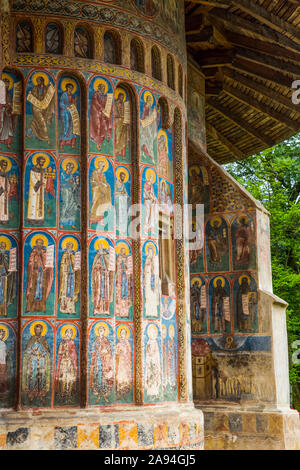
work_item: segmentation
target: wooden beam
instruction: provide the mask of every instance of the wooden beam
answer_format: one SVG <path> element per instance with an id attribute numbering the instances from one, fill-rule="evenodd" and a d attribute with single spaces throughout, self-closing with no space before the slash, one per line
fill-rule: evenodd
<path id="1" fill-rule="evenodd" d="M 186 41 L 188 44 L 193 43 L 197 43 L 206 42 L 210 41 L 213 37 L 214 31 L 213 27 L 210 25 L 205 27 L 200 31 L 196 33 L 186 35 Z"/>
<path id="2" fill-rule="evenodd" d="M 218 96 L 221 92 L 223 88 L 223 84 L 219 82 L 215 83 L 211 83 L 206 81 L 205 84 L 205 95 L 208 96 Z"/>
<path id="3" fill-rule="evenodd" d="M 237 58 L 232 62 L 232 67 L 239 70 L 258 77 L 272 82 L 278 85 L 291 89 L 292 81 L 293 83 L 293 78 L 289 77 L 281 72 L 272 69 L 264 66 L 260 64 L 256 64 L 250 61 L 243 59 Z"/>
<path id="4" fill-rule="evenodd" d="M 240 149 L 229 140 L 222 134 L 211 124 L 207 121 L 206 124 L 206 130 L 209 135 L 215 140 L 220 142 L 224 147 L 232 153 L 239 159 L 243 159 L 245 156 Z"/>
<path id="5" fill-rule="evenodd" d="M 271 147 L 275 145 L 275 141 L 270 137 L 260 132 L 260 130 L 252 126 L 249 122 L 244 119 L 239 115 L 225 107 L 221 104 L 214 98 L 210 98 L 206 103 L 219 113 L 224 116 L 225 119 L 229 120 L 233 123 L 239 127 L 245 132 L 253 136 L 259 140 L 267 147 Z"/>
<path id="6" fill-rule="evenodd" d="M 277 31 L 281 33 L 283 32 L 291 34 L 294 38 L 295 41 L 300 42 L 300 29 L 296 26 L 285 20 L 279 17 L 253 1 L 245 0 L 232 0 L 232 3 L 240 9 L 256 19 L 260 22 L 266 25 L 272 29 Z"/>
<path id="7" fill-rule="evenodd" d="M 215 20 L 224 22 L 226 24 L 234 30 L 238 30 L 243 35 L 245 31 L 249 31 L 257 36 L 263 40 L 267 40 L 286 47 L 292 50 L 300 51 L 300 44 L 297 43 L 290 39 L 285 35 L 273 30 L 270 28 L 261 24 L 254 23 L 243 18 L 239 16 L 221 8 L 215 8 L 209 11 L 207 16 L 213 26 Z"/>
<path id="8" fill-rule="evenodd" d="M 218 72 L 218 68 L 208 67 L 210 68 L 206 68 L 200 69 L 202 74 L 206 77 L 204 78 L 211 78 L 215 77 L 215 76 Z"/>
<path id="9" fill-rule="evenodd" d="M 284 106 L 291 111 L 295 111 L 300 114 L 300 106 L 293 104 L 291 98 L 280 93 L 279 93 L 272 89 L 256 81 L 251 78 L 241 74 L 235 70 L 225 67 L 221 70 L 223 70 L 223 75 L 239 83 L 240 83 L 246 87 L 259 93 L 271 99 L 277 103 Z"/>
<path id="10" fill-rule="evenodd" d="M 185 19 L 185 29 L 186 33 L 193 31 L 199 31 L 201 28 L 203 24 L 203 15 L 201 14 L 199 15 L 194 15 L 186 16 Z"/>
<path id="11" fill-rule="evenodd" d="M 284 72 L 289 74 L 299 79 L 300 77 L 300 69 L 299 65 L 272 57 L 272 56 L 261 53 L 257 51 L 253 51 L 249 49 L 237 47 L 236 50 L 236 56 L 244 58 L 252 62 L 264 65 L 269 67 L 280 72 Z"/>
<path id="12" fill-rule="evenodd" d="M 294 121 L 266 104 L 261 102 L 255 98 L 244 93 L 239 89 L 236 88 L 224 82 L 223 86 L 223 90 L 228 94 L 239 101 L 246 104 L 264 114 L 280 123 L 285 125 L 291 129 L 296 132 L 300 132 L 300 123 L 295 121 Z"/>
<path id="13" fill-rule="evenodd" d="M 226 8 L 231 5 L 231 0 L 191 0 L 191 3 L 199 5 L 205 5 L 213 7 Z"/>
<path id="14" fill-rule="evenodd" d="M 215 67 L 232 64 L 235 54 L 234 50 L 223 49 L 221 50 L 215 49 L 213 50 L 207 50 L 198 52 L 194 54 L 194 59 L 198 62 L 200 67 Z"/>
<path id="15" fill-rule="evenodd" d="M 289 49 L 281 47 L 281 45 L 276 45 L 272 43 L 264 41 L 227 30 L 221 32 L 231 44 L 238 46 L 245 47 L 249 49 L 257 50 L 257 51 L 268 54 L 274 57 L 284 58 L 292 60 L 300 63 L 300 53 L 294 52 Z"/>

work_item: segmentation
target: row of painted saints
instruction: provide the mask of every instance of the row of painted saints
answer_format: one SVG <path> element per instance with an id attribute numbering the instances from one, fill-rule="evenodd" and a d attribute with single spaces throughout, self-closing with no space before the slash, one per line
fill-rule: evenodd
<path id="1" fill-rule="evenodd" d="M 25 91 L 26 131 L 25 149 L 56 149 L 56 93 L 58 109 L 59 152 L 76 155 L 80 155 L 80 118 L 82 114 L 79 83 L 75 78 L 62 76 L 58 81 L 57 90 L 54 79 L 45 72 L 34 72 L 29 77 Z M 112 83 L 104 77 L 92 77 L 89 86 L 89 103 L 88 107 L 89 125 L 90 151 L 107 155 L 113 155 L 120 161 L 131 163 L 131 127 L 132 115 L 130 95 L 125 88 L 118 87 L 114 90 Z M 140 101 L 140 132 L 141 160 L 145 163 L 158 165 L 160 176 L 172 180 L 172 137 L 169 131 L 161 130 L 161 110 L 153 94 L 145 89 L 141 94 Z M 5 84 L 5 96 L 0 105 L 0 144 L 3 151 L 18 150 L 20 127 L 21 123 L 19 117 L 22 113 L 22 84 L 14 74 L 4 73 L 1 78 Z"/>
<path id="2" fill-rule="evenodd" d="M 56 357 L 53 359 L 53 350 L 54 338 L 52 326 L 47 322 L 38 320 L 31 322 L 24 327 L 22 338 L 22 403 L 26 406 L 49 406 L 51 402 L 51 390 L 54 389 L 54 402 L 57 406 L 78 404 L 80 392 L 79 350 L 80 338 L 78 324 L 64 323 L 57 328 L 56 339 Z M 134 375 L 133 370 L 133 333 L 129 325 L 118 325 L 114 336 L 112 326 L 108 323 L 101 321 L 91 326 L 89 336 L 89 404 L 109 404 L 115 401 L 126 403 L 133 402 Z M 164 399 L 177 400 L 177 375 L 176 328 L 172 322 L 161 326 L 151 323 L 145 327 L 144 338 L 144 382 L 146 403 Z M 16 335 L 10 325 L 0 324 L 0 393 L 2 406 L 10 404 L 12 396 L 8 394 L 15 388 L 15 370 L 13 363 L 16 353 Z M 55 363 L 55 371 L 53 385 L 51 369 Z"/>
<path id="3" fill-rule="evenodd" d="M 230 333 L 232 328 L 232 312 L 230 283 L 227 278 L 218 275 L 207 284 L 203 278 L 199 276 L 192 276 L 190 289 L 192 333 L 204 333 L 208 331 L 207 318 L 207 314 L 209 311 L 209 320 L 210 332 L 217 334 L 226 333 Z M 233 291 L 234 305 L 234 331 L 244 333 L 257 332 L 258 327 L 257 310 L 258 298 L 256 282 L 249 274 L 242 274 L 234 282 L 232 287 Z"/>

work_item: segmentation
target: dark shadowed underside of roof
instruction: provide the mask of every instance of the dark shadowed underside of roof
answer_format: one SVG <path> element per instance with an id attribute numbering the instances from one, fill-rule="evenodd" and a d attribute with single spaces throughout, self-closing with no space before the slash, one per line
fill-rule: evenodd
<path id="1" fill-rule="evenodd" d="M 300 106 L 292 103 L 292 84 L 294 80 L 300 80 L 300 0 L 195 0 L 185 2 L 187 48 L 190 59 L 198 65 L 205 77 L 207 146 L 208 153 L 221 164 L 244 158 L 276 144 L 300 131 Z"/>

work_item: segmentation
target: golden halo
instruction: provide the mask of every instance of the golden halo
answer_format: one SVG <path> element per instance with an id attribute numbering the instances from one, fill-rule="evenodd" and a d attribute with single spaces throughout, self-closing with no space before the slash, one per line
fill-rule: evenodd
<path id="1" fill-rule="evenodd" d="M 193 279 L 191 281 L 191 286 L 193 286 L 197 280 L 200 284 L 201 286 L 202 284 L 202 280 L 198 277 L 193 277 Z"/>
<path id="2" fill-rule="evenodd" d="M 248 223 L 249 219 L 250 218 L 246 215 L 242 215 L 237 218 L 239 224 L 241 224 L 241 219 L 246 219 L 246 223 Z"/>
<path id="3" fill-rule="evenodd" d="M 5 236 L 0 236 L 0 243 L 4 242 L 6 246 L 6 249 L 9 250 L 10 250 L 11 246 L 11 241 Z"/>
<path id="4" fill-rule="evenodd" d="M 219 217 L 215 217 L 211 218 L 209 222 L 210 222 L 211 227 L 213 227 L 213 223 L 216 221 L 219 222 L 218 227 L 220 227 L 222 223 L 222 219 Z"/>
<path id="5" fill-rule="evenodd" d="M 49 156 L 47 154 L 43 153 L 37 153 L 32 157 L 32 161 L 35 166 L 36 164 L 38 156 L 39 157 L 43 157 L 45 160 L 45 164 L 44 162 L 43 168 L 47 168 L 49 164 L 50 160 Z"/>
<path id="6" fill-rule="evenodd" d="M 239 278 L 239 284 L 241 285 L 243 278 L 246 278 L 248 281 L 248 285 L 250 285 L 251 280 L 249 276 L 247 275 L 241 275 Z"/>
<path id="7" fill-rule="evenodd" d="M 130 254 L 129 253 L 129 248 L 127 244 L 123 242 L 119 242 L 121 243 L 117 243 L 116 248 L 116 253 L 118 254 L 120 253 L 122 248 L 125 248 L 126 252 L 126 255 Z"/>
<path id="8" fill-rule="evenodd" d="M 126 177 L 125 175 L 124 183 L 126 183 L 127 182 L 129 178 L 129 174 L 128 170 L 124 167 L 118 167 L 116 171 L 116 175 L 118 179 L 120 179 L 119 176 L 120 178 L 120 173 L 125 173 Z"/>
<path id="9" fill-rule="evenodd" d="M 9 90 L 13 87 L 14 83 L 13 78 L 9 75 L 7 73 L 3 73 L 1 78 L 4 82 L 4 79 L 7 79 L 9 82 Z"/>
<path id="10" fill-rule="evenodd" d="M 36 72 L 32 77 L 32 81 L 35 86 L 37 85 L 37 78 L 40 77 L 44 78 L 44 83 L 46 87 L 49 83 L 49 78 L 47 74 L 43 72 Z"/>
<path id="11" fill-rule="evenodd" d="M 8 165 L 7 166 L 6 172 L 9 172 L 12 166 L 12 163 L 10 159 L 6 157 L 2 156 L 0 157 L 0 161 L 4 160 L 6 161 Z"/>
<path id="12" fill-rule="evenodd" d="M 63 250 L 67 249 L 66 248 L 67 243 L 72 243 L 73 245 L 73 250 L 76 252 L 78 249 L 78 242 L 75 238 L 71 237 L 68 237 L 64 239 L 61 245 Z"/>
<path id="13" fill-rule="evenodd" d="M 71 78 L 64 78 L 61 83 L 61 87 L 63 91 L 66 91 L 66 88 L 67 84 L 71 84 L 73 85 L 73 89 L 72 93 L 76 93 L 77 89 L 77 84 L 75 80 Z"/>
<path id="14" fill-rule="evenodd" d="M 61 332 L 60 333 L 62 338 L 65 338 L 65 334 L 67 329 L 71 329 L 73 334 L 72 335 L 72 339 L 74 339 L 76 337 L 77 333 L 75 326 L 71 324 L 67 324 L 65 325 L 61 328 Z"/>
<path id="15" fill-rule="evenodd" d="M 162 337 L 165 338 L 166 338 L 167 334 L 167 330 L 165 325 L 162 325 Z"/>
<path id="16" fill-rule="evenodd" d="M 118 87 L 117 89 L 116 87 L 115 94 L 115 99 L 119 99 L 118 98 L 121 93 L 124 94 L 125 98 L 125 99 L 124 103 L 127 99 L 127 96 L 126 91 L 122 88 Z"/>
<path id="17" fill-rule="evenodd" d="M 148 256 L 148 253 L 150 247 L 154 248 L 153 249 L 153 253 L 155 257 L 157 250 L 157 248 L 153 242 L 147 242 L 145 247 L 145 251 Z"/>
<path id="18" fill-rule="evenodd" d="M 168 334 L 169 332 L 169 337 L 172 338 L 174 338 L 175 334 L 175 330 L 173 325 L 170 325 L 169 327 Z"/>
<path id="19" fill-rule="evenodd" d="M 157 142 L 162 135 L 165 137 L 165 143 L 167 151 L 168 154 L 168 141 L 167 134 L 165 130 L 161 129 L 158 133 L 157 138 Z"/>
<path id="20" fill-rule="evenodd" d="M 30 243 L 32 248 L 34 248 L 36 244 L 36 242 L 38 239 L 42 239 L 44 242 L 44 247 L 48 248 L 47 247 L 49 242 L 45 235 L 39 234 L 34 236 L 33 236 Z"/>
<path id="21" fill-rule="evenodd" d="M 109 244 L 107 240 L 101 238 L 96 240 L 94 245 L 94 249 L 98 251 L 100 249 L 100 245 L 102 245 L 102 248 L 104 248 L 108 250 L 109 250 Z"/>
<path id="22" fill-rule="evenodd" d="M 95 325 L 94 329 L 96 336 L 99 336 L 99 328 L 102 326 L 104 329 L 105 330 L 104 335 L 105 337 L 108 336 L 109 332 L 109 328 L 107 324 L 103 322 L 100 322 Z"/>
<path id="23" fill-rule="evenodd" d="M 201 170 L 200 169 L 198 166 L 194 165 L 190 167 L 189 170 L 189 175 L 192 176 L 192 170 L 195 170 L 197 175 L 199 175 Z"/>
<path id="24" fill-rule="evenodd" d="M 215 278 L 215 280 L 213 282 L 214 287 L 216 287 L 217 281 L 220 280 L 222 281 L 222 287 L 224 287 L 225 283 L 225 279 L 219 276 L 220 277 Z"/>
<path id="25" fill-rule="evenodd" d="M 104 165 L 103 172 L 106 172 L 109 166 L 109 164 L 108 160 L 104 157 L 100 156 L 95 159 L 95 163 L 94 164 L 95 168 L 99 168 L 99 164 L 100 162 L 104 162 Z"/>
<path id="26" fill-rule="evenodd" d="M 66 171 L 66 167 L 68 163 L 72 163 L 74 166 L 72 173 L 75 173 L 77 171 L 78 167 L 78 163 L 75 159 L 71 158 L 67 158 L 62 161 L 62 167 L 64 171 Z"/>
<path id="27" fill-rule="evenodd" d="M 147 169 L 145 174 L 147 182 L 148 180 L 148 178 L 150 174 L 153 176 L 153 180 L 152 183 L 155 183 L 156 179 L 156 175 L 153 169 L 149 168 L 150 169 Z"/>
<path id="28" fill-rule="evenodd" d="M 118 328 L 117 333 L 118 338 L 120 338 L 121 334 L 121 331 L 124 330 L 126 331 L 126 338 L 127 340 L 130 336 L 130 332 L 129 328 L 125 325 L 123 325 Z"/>
<path id="29" fill-rule="evenodd" d="M 143 98 L 145 103 L 147 102 L 148 95 L 149 96 L 151 97 L 151 107 L 153 106 L 154 98 L 151 92 L 149 91 L 145 91 L 144 94 Z"/>
<path id="30" fill-rule="evenodd" d="M 97 91 L 100 84 L 103 84 L 105 86 L 104 93 L 105 94 L 107 93 L 108 89 L 108 83 L 103 79 L 99 78 L 94 81 L 94 90 Z"/>
<path id="31" fill-rule="evenodd" d="M 152 339 L 156 339 L 158 334 L 158 330 L 156 325 L 152 324 L 148 327 L 147 333 L 149 338 L 151 337 Z M 152 332 L 154 333 L 152 337 L 151 331 Z"/>
<path id="32" fill-rule="evenodd" d="M 7 339 L 9 332 L 7 326 L 3 324 L 0 324 L 0 331 L 1 329 L 5 331 L 5 334 L 2 340 L 3 341 L 5 341 Z"/>
<path id="33" fill-rule="evenodd" d="M 45 336 L 46 332 L 47 332 L 47 328 L 46 324 L 42 321 L 36 321 L 32 323 L 30 327 L 30 332 L 33 337 L 35 335 L 34 328 L 37 325 L 41 325 L 43 328 L 41 335 L 41 336 Z"/>

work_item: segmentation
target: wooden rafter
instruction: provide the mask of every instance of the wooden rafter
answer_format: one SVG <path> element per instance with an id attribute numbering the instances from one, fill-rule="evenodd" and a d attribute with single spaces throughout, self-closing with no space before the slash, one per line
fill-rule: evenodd
<path id="1" fill-rule="evenodd" d="M 238 47 L 234 50 L 236 51 L 236 56 L 239 57 L 245 58 L 249 61 L 267 66 L 275 70 L 286 73 L 288 70 L 288 74 L 293 76 L 296 78 L 300 78 L 300 66 L 293 63 L 278 59 L 266 54 L 248 49 L 244 48 Z"/>
<path id="2" fill-rule="evenodd" d="M 206 129 L 208 134 L 215 140 L 220 141 L 223 146 L 230 152 L 234 154 L 238 159 L 243 159 L 244 155 L 241 150 L 228 139 L 221 133 L 211 124 L 208 121 L 206 124 Z"/>
<path id="3" fill-rule="evenodd" d="M 261 64 L 257 64 L 247 60 L 238 58 L 233 61 L 232 66 L 233 68 L 246 72 L 251 75 L 259 77 L 272 82 L 278 85 L 283 86 L 291 90 L 291 86 L 294 79 L 281 72 L 272 69 Z"/>

